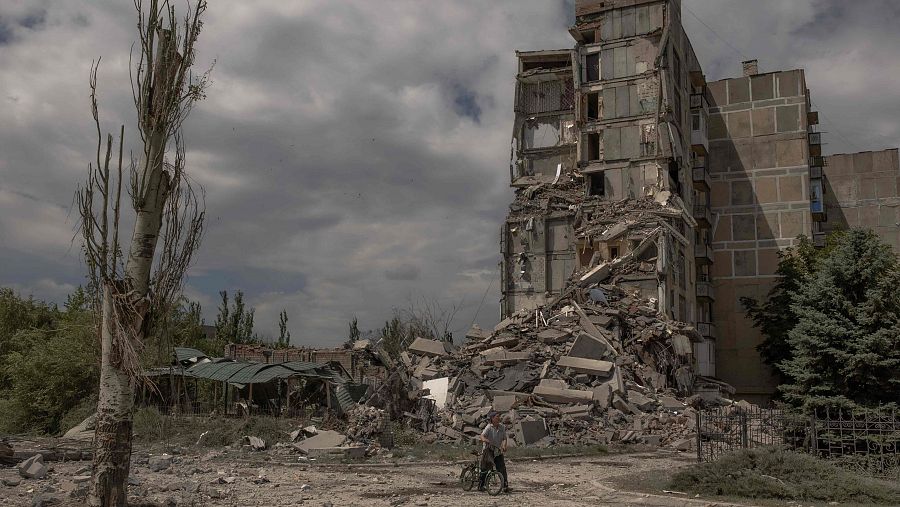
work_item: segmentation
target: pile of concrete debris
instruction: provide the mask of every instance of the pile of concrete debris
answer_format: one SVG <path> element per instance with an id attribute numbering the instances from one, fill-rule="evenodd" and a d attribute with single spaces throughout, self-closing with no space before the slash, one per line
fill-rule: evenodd
<path id="1" fill-rule="evenodd" d="M 578 281 L 546 305 L 531 311 L 523 310 L 505 319 L 490 334 L 475 327 L 467 334 L 467 343 L 458 349 L 441 342 L 417 338 L 401 356 L 412 385 L 434 410 L 431 425 L 423 425 L 432 440 L 462 443 L 477 436 L 490 410 L 502 411 L 513 428 L 514 445 L 596 444 L 617 442 L 668 445 L 687 451 L 695 444 L 696 411 L 685 400 L 692 395 L 696 379 L 692 367 L 692 342 L 703 339 L 693 327 L 668 319 L 657 312 L 655 299 L 642 296 L 639 289 L 589 281 L 613 278 L 615 274 L 634 267 L 633 263 L 609 266 L 602 275 L 591 275 L 597 268 L 574 277 Z M 421 413 L 407 415 L 422 419 Z"/>

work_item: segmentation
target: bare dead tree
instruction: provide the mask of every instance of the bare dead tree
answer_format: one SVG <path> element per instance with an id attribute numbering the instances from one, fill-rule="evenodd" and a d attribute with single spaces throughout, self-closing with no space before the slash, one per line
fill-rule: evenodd
<path id="1" fill-rule="evenodd" d="M 202 27 L 201 17 L 206 8 L 205 0 L 198 0 L 180 20 L 167 0 L 152 0 L 146 10 L 140 0 L 134 0 L 139 19 L 140 55 L 132 70 L 132 91 L 138 115 L 141 150 L 139 158 L 131 157 L 128 190 L 135 216 L 131 242 L 126 259 L 119 241 L 123 176 L 124 126 L 120 127 L 117 165 L 112 170 L 113 136 L 107 135 L 104 151 L 97 101 L 97 75 L 99 60 L 92 66 L 90 75 L 91 107 L 98 137 L 96 165 L 89 164 L 88 179 L 76 192 L 84 252 L 94 299 L 94 308 L 101 345 L 101 370 L 90 503 L 99 506 L 126 505 L 135 385 L 141 378 L 140 355 L 153 320 L 169 311 L 181 291 L 184 274 L 200 242 L 203 230 L 204 210 L 202 196 L 185 175 L 185 153 L 181 127 L 194 102 L 203 98 L 210 71 L 193 76 L 194 47 Z M 168 162 L 165 155 L 171 144 L 175 156 Z"/>

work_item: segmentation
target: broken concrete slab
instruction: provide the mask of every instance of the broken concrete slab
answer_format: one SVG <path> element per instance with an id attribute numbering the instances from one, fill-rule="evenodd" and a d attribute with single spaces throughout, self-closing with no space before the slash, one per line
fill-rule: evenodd
<path id="1" fill-rule="evenodd" d="M 45 477 L 47 473 L 47 467 L 44 463 L 42 454 L 36 454 L 21 462 L 17 467 L 18 471 L 21 476 L 27 479 L 40 479 Z"/>
<path id="2" fill-rule="evenodd" d="M 465 338 L 471 341 L 482 341 L 489 337 L 490 333 L 487 332 L 481 328 L 475 323 L 470 330 L 466 333 Z"/>
<path id="3" fill-rule="evenodd" d="M 510 352 L 503 350 L 504 351 L 495 352 L 484 356 L 484 362 L 487 364 L 500 364 L 502 365 L 513 364 L 530 359 L 530 352 Z"/>
<path id="4" fill-rule="evenodd" d="M 591 359 L 580 357 L 564 356 L 557 361 L 557 366 L 571 369 L 575 371 L 597 376 L 607 377 L 611 375 L 615 367 L 613 363 L 607 361 Z"/>
<path id="5" fill-rule="evenodd" d="M 600 386 L 594 387 L 593 391 L 594 395 L 594 403 L 602 409 L 608 408 L 610 406 L 613 394 L 610 385 L 604 384 Z"/>
<path id="6" fill-rule="evenodd" d="M 570 332 L 552 328 L 548 328 L 539 332 L 537 335 L 539 341 L 545 344 L 556 344 L 565 342 L 570 336 Z"/>
<path id="7" fill-rule="evenodd" d="M 568 353 L 569 356 L 588 359 L 601 360 L 605 358 L 607 353 L 610 349 L 601 341 L 586 333 L 581 333 L 574 341 Z"/>
<path id="8" fill-rule="evenodd" d="M 347 438 L 345 435 L 333 430 L 319 430 L 317 435 L 305 439 L 300 442 L 293 444 L 293 447 L 302 452 L 307 453 L 312 449 L 320 449 L 324 448 L 337 447 L 343 444 Z"/>
<path id="9" fill-rule="evenodd" d="M 499 347 L 508 348 L 513 347 L 520 342 L 520 337 L 510 334 L 502 334 L 490 342 L 490 345 Z"/>
<path id="10" fill-rule="evenodd" d="M 434 340 L 418 337 L 409 345 L 408 350 L 417 354 L 431 357 L 446 356 L 449 354 L 445 347 L 444 343 Z"/>
<path id="11" fill-rule="evenodd" d="M 266 444 L 264 440 L 260 438 L 253 436 L 245 436 L 245 440 L 246 440 L 253 450 L 257 451 L 266 450 Z"/>
<path id="12" fill-rule="evenodd" d="M 493 398 L 492 405 L 493 410 L 501 412 L 505 412 L 511 410 L 517 399 L 516 396 L 503 395 L 501 396 L 496 396 Z"/>
<path id="13" fill-rule="evenodd" d="M 635 407 L 644 412 L 648 412 L 652 410 L 656 407 L 657 403 L 656 401 L 635 390 L 628 390 L 627 394 L 628 402 Z"/>
<path id="14" fill-rule="evenodd" d="M 533 393 L 550 402 L 557 403 L 576 403 L 591 402 L 593 399 L 593 392 L 573 389 L 562 389 L 538 385 L 534 389 Z"/>
<path id="15" fill-rule="evenodd" d="M 517 433 L 522 439 L 523 445 L 530 445 L 535 443 L 547 436 L 549 436 L 549 432 L 545 420 L 543 418 L 536 420 L 525 420 L 517 422 Z"/>
<path id="16" fill-rule="evenodd" d="M 75 440 L 92 440 L 95 432 L 96 417 L 96 413 L 89 416 L 83 420 L 77 425 L 68 430 L 63 436 L 63 438 Z"/>

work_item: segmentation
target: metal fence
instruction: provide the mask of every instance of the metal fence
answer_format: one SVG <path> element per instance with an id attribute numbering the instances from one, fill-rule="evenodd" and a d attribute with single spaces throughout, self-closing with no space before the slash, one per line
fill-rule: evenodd
<path id="1" fill-rule="evenodd" d="M 714 461 L 724 454 L 735 450 L 771 446 L 780 446 L 808 452 L 842 466 L 876 476 L 900 479 L 900 415 L 895 411 L 877 413 L 824 410 L 811 415 L 801 415 L 791 411 L 753 407 L 732 406 L 713 409 L 705 409 L 697 412 L 697 457 L 700 462 Z"/>

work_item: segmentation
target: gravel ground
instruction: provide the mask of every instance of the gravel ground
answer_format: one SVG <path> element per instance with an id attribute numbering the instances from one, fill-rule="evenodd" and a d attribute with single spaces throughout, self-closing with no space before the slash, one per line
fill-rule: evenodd
<path id="1" fill-rule="evenodd" d="M 130 505 L 286 506 L 290 505 L 329 506 L 489 506 L 522 505 L 563 506 L 586 505 L 650 505 L 654 506 L 709 505 L 714 503 L 675 494 L 650 494 L 621 491 L 615 488 L 616 478 L 623 475 L 684 466 L 693 462 L 690 455 L 659 451 L 654 452 L 540 460 L 523 458 L 507 460 L 512 493 L 495 497 L 483 493 L 462 491 L 457 480 L 462 465 L 448 462 L 418 462 L 403 458 L 394 464 L 383 458 L 349 464 L 296 461 L 296 456 L 280 455 L 266 451 L 255 453 L 243 450 L 176 454 L 171 465 L 160 471 L 151 471 L 148 465 L 157 454 L 141 451 L 134 454 Z M 0 468 L 0 505 L 36 505 L 36 498 L 46 505 L 84 505 L 76 490 L 86 488 L 86 483 L 75 484 L 75 476 L 89 475 L 89 462 L 53 462 L 47 478 L 39 480 L 22 480 L 14 468 Z M 8 480 L 19 485 L 5 485 Z"/>

